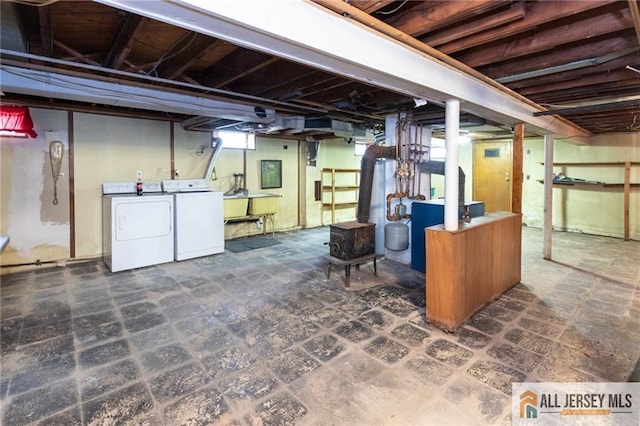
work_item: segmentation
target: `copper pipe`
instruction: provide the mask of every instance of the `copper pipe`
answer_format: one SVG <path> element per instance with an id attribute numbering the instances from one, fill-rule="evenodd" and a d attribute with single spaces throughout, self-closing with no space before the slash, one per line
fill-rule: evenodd
<path id="1" fill-rule="evenodd" d="M 391 200 L 395 198 L 402 199 L 400 198 L 405 198 L 409 195 L 406 193 L 401 193 L 395 192 L 397 193 L 392 193 L 387 195 L 386 199 L 387 203 L 387 212 L 386 216 L 387 220 L 392 221 L 396 221 L 405 218 L 411 218 L 410 214 L 399 215 L 395 214 L 391 214 Z"/>

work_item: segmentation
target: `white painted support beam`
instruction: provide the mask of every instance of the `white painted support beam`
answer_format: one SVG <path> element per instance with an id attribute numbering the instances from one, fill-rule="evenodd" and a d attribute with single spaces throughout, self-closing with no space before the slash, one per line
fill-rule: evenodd
<path id="1" fill-rule="evenodd" d="M 459 191 L 459 163 L 458 159 L 459 155 L 458 141 L 459 135 L 460 104 L 457 99 L 450 99 L 446 101 L 445 120 L 445 145 L 446 149 L 445 168 L 445 187 L 444 228 L 448 231 L 454 231 L 458 229 Z"/>
<path id="2" fill-rule="evenodd" d="M 302 0 L 280 1 L 250 1 L 173 0 L 159 1 L 135 0 L 94 0 L 101 3 L 227 41 L 241 46 L 270 54 L 380 87 L 443 105 L 447 99 L 459 99 L 464 111 L 506 124 L 525 123 L 531 130 L 541 134 L 554 133 L 583 143 L 589 139 L 590 133 L 581 128 L 550 116 L 533 117 L 533 113 L 539 110 L 507 93 L 480 81 L 428 55 L 314 3 Z"/>
<path id="3" fill-rule="evenodd" d="M 552 234 L 553 202 L 553 176 L 554 146 L 554 139 L 553 135 L 545 135 L 544 139 L 545 147 L 544 176 L 544 206 L 543 229 L 543 258 L 547 260 L 552 260 Z"/>

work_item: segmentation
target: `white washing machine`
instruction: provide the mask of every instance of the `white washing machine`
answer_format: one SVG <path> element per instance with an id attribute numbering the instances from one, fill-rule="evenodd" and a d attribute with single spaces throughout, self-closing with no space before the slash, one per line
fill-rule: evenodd
<path id="1" fill-rule="evenodd" d="M 180 261 L 224 252 L 224 220 L 223 193 L 207 190 L 208 186 L 206 180 L 195 179 L 193 180 L 171 180 L 162 182 L 164 191 L 174 193 L 175 219 L 174 223 L 175 239 L 174 249 L 175 260 Z"/>
<path id="2" fill-rule="evenodd" d="M 139 196 L 126 191 L 135 191 L 135 183 L 113 183 L 103 185 L 103 258 L 110 270 L 114 272 L 174 261 L 174 196 L 160 193 L 160 183 L 145 183 L 143 195 Z"/>

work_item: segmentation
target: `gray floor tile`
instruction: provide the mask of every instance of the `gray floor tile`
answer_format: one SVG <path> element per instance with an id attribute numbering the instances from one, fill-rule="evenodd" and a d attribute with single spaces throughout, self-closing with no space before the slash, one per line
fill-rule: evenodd
<path id="1" fill-rule="evenodd" d="M 515 381 L 640 381 L 640 248 L 638 242 L 554 232 L 555 262 L 541 259 L 542 231 L 523 227 L 523 281 L 473 316 L 453 334 L 444 332 L 426 322 L 424 276 L 403 265 L 380 258 L 377 278 L 364 266 L 350 288 L 344 288 L 343 271 L 335 270 L 327 280 L 325 256 L 328 227 L 275 234 L 280 244 L 239 253 L 226 253 L 113 274 L 99 261 L 2 276 L 0 291 L 0 407 L 5 425 L 139 424 L 148 426 L 183 424 L 467 424 L 510 424 L 510 384 Z"/>

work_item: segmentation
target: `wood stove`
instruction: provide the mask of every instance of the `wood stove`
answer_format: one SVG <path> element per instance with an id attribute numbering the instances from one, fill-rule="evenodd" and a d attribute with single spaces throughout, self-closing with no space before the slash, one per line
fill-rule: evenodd
<path id="1" fill-rule="evenodd" d="M 330 250 L 330 255 L 339 259 L 348 260 L 370 255 L 375 253 L 375 223 L 360 223 L 356 221 L 349 221 L 330 225 L 330 240 L 329 244 Z"/>

